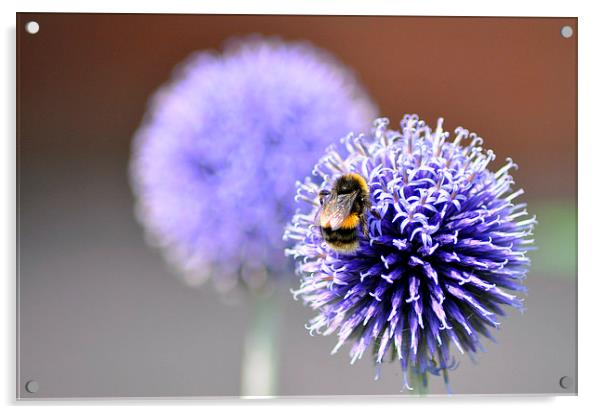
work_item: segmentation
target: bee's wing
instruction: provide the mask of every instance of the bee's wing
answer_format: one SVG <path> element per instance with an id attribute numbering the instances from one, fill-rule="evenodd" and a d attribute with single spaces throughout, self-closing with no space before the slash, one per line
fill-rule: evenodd
<path id="1" fill-rule="evenodd" d="M 320 219 L 322 212 L 322 207 L 319 207 L 316 211 L 314 216 L 314 220 L 313 222 L 315 226 L 320 226 Z"/>
<path id="2" fill-rule="evenodd" d="M 320 227 L 329 227 L 333 230 L 336 230 L 340 228 L 344 220 L 349 216 L 355 199 L 358 193 L 352 193 L 350 194 L 332 195 L 324 201 L 324 204 L 320 213 Z"/>

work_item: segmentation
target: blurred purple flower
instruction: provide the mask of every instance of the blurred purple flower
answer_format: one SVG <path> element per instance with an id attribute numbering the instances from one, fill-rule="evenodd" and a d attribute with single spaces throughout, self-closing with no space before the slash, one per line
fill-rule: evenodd
<path id="1" fill-rule="evenodd" d="M 491 338 L 489 328 L 499 327 L 498 316 L 504 315 L 503 304 L 522 310 L 522 300 L 510 291 L 526 291 L 521 283 L 526 275 L 530 262 L 526 254 L 533 242 L 534 217 L 529 217 L 524 203 L 514 204 L 513 200 L 524 192 L 512 190 L 513 178 L 507 173 L 515 164 L 510 160 L 495 173 L 486 169 L 495 156 L 492 151 L 483 152 L 481 138 L 461 127 L 455 130 L 456 138 L 448 142 L 449 133 L 443 131 L 441 118 L 434 132 L 415 115 L 406 115 L 401 122 L 401 132 L 387 129 L 388 119 L 378 119 L 370 136 L 350 135 L 343 140 L 348 154 L 345 158 L 332 147 L 313 169 L 324 183 L 317 185 L 310 180 L 298 184 L 298 198 L 312 201 L 310 210 L 297 213 L 285 233 L 285 238 L 297 244 L 286 253 L 297 258 L 297 270 L 302 278 L 300 288 L 293 293 L 320 313 L 307 324 L 310 331 L 328 335 L 338 331 L 338 339 L 333 354 L 346 342 L 352 342 L 350 354 L 352 363 L 361 357 L 368 347 L 372 347 L 378 371 L 387 354 L 400 362 L 406 388 L 411 389 L 408 373 L 426 384 L 428 374 L 442 374 L 448 385 L 448 371 L 457 365 L 450 348 L 452 343 L 462 353 L 475 354 L 481 347 L 480 336 Z M 317 193 L 343 172 L 356 172 L 366 178 L 371 192 L 372 211 L 368 217 L 369 237 L 361 236 L 359 251 L 349 255 L 336 253 L 325 244 L 314 221 L 317 210 Z M 470 144 L 460 145 L 465 138 Z"/>
<path id="2" fill-rule="evenodd" d="M 145 119 L 134 140 L 130 168 L 132 185 L 136 196 L 138 217 L 145 227 L 149 241 L 160 246 L 189 284 L 198 284 L 212 274 L 218 288 L 228 290 L 242 280 L 247 285 L 261 287 L 269 275 L 288 271 L 286 259 L 282 257 L 282 228 L 293 213 L 294 179 L 308 173 L 308 167 L 334 138 L 343 136 L 353 129 L 367 129 L 375 112 L 375 106 L 357 83 L 353 75 L 330 55 L 305 43 L 290 43 L 256 36 L 228 43 L 223 53 L 202 52 L 195 54 L 179 67 L 171 82 L 157 91 Z"/>

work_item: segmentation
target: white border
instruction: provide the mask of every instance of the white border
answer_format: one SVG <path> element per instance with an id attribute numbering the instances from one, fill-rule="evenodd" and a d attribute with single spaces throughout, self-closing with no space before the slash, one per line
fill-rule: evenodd
<path id="1" fill-rule="evenodd" d="M 101 411 L 126 406 L 130 410 L 145 412 L 158 412 L 170 407 L 196 412 L 207 408 L 217 411 L 236 408 L 258 412 L 290 410 L 297 412 L 320 409 L 364 412 L 368 410 L 423 410 L 449 413 L 475 411 L 494 413 L 505 413 L 530 409 L 539 404 L 549 413 L 585 411 L 598 405 L 598 384 L 602 383 L 599 345 L 600 319 L 599 303 L 601 297 L 600 282 L 602 275 L 595 258 L 600 255 L 601 240 L 600 199 L 599 155 L 602 138 L 596 128 L 599 115 L 602 71 L 600 47 L 602 18 L 593 1 L 544 1 L 507 0 L 496 2 L 456 0 L 419 1 L 295 0 L 282 1 L 242 0 L 229 1 L 153 0 L 140 1 L 128 0 L 55 0 L 51 2 L 39 0 L 1 1 L 1 18 L 3 25 L 2 58 L 0 82 L 4 93 L 0 105 L 0 123 L 4 131 L 1 143 L 0 192 L 3 198 L 0 204 L 1 235 L 0 262 L 4 265 L 3 316 L 0 322 L 3 339 L 0 343 L 5 368 L 0 376 L 0 387 L 5 405 L 17 406 L 28 411 L 41 405 L 50 412 L 80 411 L 83 405 L 94 405 L 84 410 Z M 15 34 L 15 11 L 48 12 L 89 12 L 287 14 L 324 14 L 371 15 L 392 14 L 404 15 L 523 16 L 549 16 L 578 17 L 579 55 L 579 319 L 579 397 L 478 397 L 430 398 L 426 400 L 382 398 L 320 399 L 290 399 L 270 401 L 254 401 L 218 400 L 149 401 L 47 402 L 43 403 L 23 402 L 15 403 L 15 200 Z"/>

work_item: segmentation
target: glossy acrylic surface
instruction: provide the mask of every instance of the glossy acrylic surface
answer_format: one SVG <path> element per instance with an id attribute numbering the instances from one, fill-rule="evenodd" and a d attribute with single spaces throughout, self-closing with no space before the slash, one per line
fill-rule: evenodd
<path id="1" fill-rule="evenodd" d="M 539 218 L 535 234 L 539 250 L 532 254 L 533 265 L 526 283 L 529 290 L 524 315 L 511 310 L 496 335 L 497 343 L 486 342 L 487 352 L 480 354 L 476 365 L 464 357 L 452 376 L 452 388 L 455 394 L 576 394 L 576 287 L 577 171 L 576 94 L 577 20 L 568 18 L 479 18 L 165 15 L 21 14 L 17 15 L 19 280 L 18 395 L 22 398 L 149 397 L 237 396 L 240 392 L 240 368 L 246 328 L 250 323 L 250 303 L 224 304 L 209 285 L 194 289 L 181 282 L 156 251 L 145 244 L 142 229 L 135 219 L 127 169 L 131 139 L 144 114 L 148 97 L 168 79 L 174 66 L 196 50 L 218 48 L 229 36 L 258 33 L 311 42 L 328 50 L 353 69 L 386 116 L 396 123 L 405 112 L 418 113 L 433 125 L 440 115 L 451 130 L 459 124 L 479 133 L 498 156 L 497 166 L 509 155 L 521 166 L 514 174 L 518 187 L 524 187 L 530 211 Z M 398 364 L 383 367 L 380 381 L 374 381 L 374 366 L 368 356 L 351 366 L 345 351 L 330 356 L 336 337 L 310 337 L 303 326 L 314 312 L 293 300 L 288 290 L 298 282 L 294 276 L 277 288 L 280 333 L 277 395 L 402 395 Z M 446 393 L 441 380 L 433 379 L 429 393 Z M 27 21 L 39 22 L 39 32 L 31 35 L 24 30 Z M 575 30 L 572 38 L 561 37 L 561 28 L 568 24 Z M 25 385 L 33 379 L 39 384 L 36 393 L 27 392 Z M 574 380 L 566 390 L 559 385 L 565 375 Z"/>

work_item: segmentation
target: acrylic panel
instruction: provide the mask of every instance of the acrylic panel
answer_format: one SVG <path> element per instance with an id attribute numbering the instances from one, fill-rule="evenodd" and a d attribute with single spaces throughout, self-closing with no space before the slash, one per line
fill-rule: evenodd
<path id="1" fill-rule="evenodd" d="M 577 208 L 577 18 L 72 14 L 18 13 L 17 18 L 18 296 L 17 395 L 20 399 L 245 396 L 536 394 L 577 394 Z"/>

